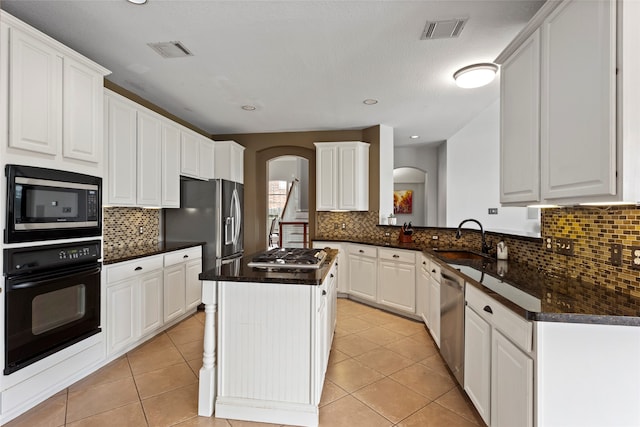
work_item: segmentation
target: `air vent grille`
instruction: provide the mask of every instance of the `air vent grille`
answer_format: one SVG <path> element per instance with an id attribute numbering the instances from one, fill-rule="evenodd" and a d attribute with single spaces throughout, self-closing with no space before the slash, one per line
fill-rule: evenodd
<path id="1" fill-rule="evenodd" d="M 171 41 L 169 42 L 148 43 L 149 48 L 150 47 L 160 55 L 165 58 L 176 58 L 190 56 L 194 55 L 179 41 Z"/>
<path id="2" fill-rule="evenodd" d="M 454 38 L 459 36 L 467 21 L 467 18 L 462 18 L 456 19 L 434 21 L 427 21 L 423 32 L 420 39 L 423 40 L 450 38 Z"/>

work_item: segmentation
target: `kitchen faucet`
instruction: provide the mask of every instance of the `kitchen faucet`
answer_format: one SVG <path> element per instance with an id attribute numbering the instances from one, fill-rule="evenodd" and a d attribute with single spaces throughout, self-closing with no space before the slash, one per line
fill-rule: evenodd
<path id="1" fill-rule="evenodd" d="M 461 235 L 461 226 L 467 222 L 475 222 L 480 227 L 481 235 L 481 240 L 482 250 L 481 248 L 482 253 L 484 253 L 488 254 L 489 252 L 490 247 L 487 245 L 486 240 L 485 233 L 482 225 L 478 220 L 474 219 L 464 219 L 459 225 L 456 232 L 456 239 L 460 239 Z"/>

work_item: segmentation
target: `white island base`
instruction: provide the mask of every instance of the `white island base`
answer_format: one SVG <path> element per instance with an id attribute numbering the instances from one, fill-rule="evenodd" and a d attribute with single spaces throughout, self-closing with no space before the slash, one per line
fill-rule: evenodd
<path id="1" fill-rule="evenodd" d="M 237 282 L 232 281 L 202 282 L 206 316 L 203 366 L 200 372 L 199 416 L 210 416 L 215 408 L 215 417 L 269 423 L 317 427 L 319 419 L 319 405 L 335 323 L 335 274 L 327 274 L 327 279 L 320 285 Z M 213 340 L 215 333 L 214 309 L 216 304 L 215 286 L 218 298 L 217 375 L 214 357 L 215 347 Z M 212 388 L 217 378 L 217 390 Z"/>

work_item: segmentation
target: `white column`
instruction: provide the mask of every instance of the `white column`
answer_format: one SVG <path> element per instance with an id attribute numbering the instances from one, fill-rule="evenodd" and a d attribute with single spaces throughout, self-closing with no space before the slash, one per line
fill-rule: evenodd
<path id="1" fill-rule="evenodd" d="M 216 373 L 215 366 L 215 342 L 216 344 L 215 329 L 216 295 L 217 282 L 211 281 L 202 281 L 202 301 L 205 305 L 205 319 L 204 338 L 203 365 L 199 373 L 199 387 L 198 410 L 198 415 L 210 417 L 213 413 L 216 395 L 215 394 Z"/>

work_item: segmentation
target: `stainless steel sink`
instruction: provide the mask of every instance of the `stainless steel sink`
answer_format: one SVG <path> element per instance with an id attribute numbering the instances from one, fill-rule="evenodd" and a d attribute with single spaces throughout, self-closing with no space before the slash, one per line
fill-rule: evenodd
<path id="1" fill-rule="evenodd" d="M 489 261 L 493 259 L 488 255 L 475 252 L 467 250 L 459 249 L 446 249 L 444 250 L 434 250 L 435 254 L 440 257 L 447 260 L 480 260 Z"/>

